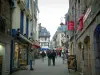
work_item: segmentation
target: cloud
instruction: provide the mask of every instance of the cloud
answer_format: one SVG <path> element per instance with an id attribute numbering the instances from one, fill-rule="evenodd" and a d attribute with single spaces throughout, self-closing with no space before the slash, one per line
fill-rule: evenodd
<path id="1" fill-rule="evenodd" d="M 61 21 L 61 17 L 65 17 L 64 16 L 68 11 L 69 6 L 68 3 L 69 5 L 68 0 L 39 0 L 39 6 L 40 12 L 39 17 L 39 21 L 42 25 L 42 26 L 46 27 L 49 32 L 50 30 L 51 37 L 52 39 L 52 37 L 56 31 L 58 27 L 59 26 Z"/>

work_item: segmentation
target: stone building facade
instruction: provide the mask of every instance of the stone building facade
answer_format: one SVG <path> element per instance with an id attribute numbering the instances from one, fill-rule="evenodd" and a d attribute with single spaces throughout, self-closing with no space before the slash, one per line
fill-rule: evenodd
<path id="1" fill-rule="evenodd" d="M 45 51 L 45 53 L 48 49 L 49 51 L 50 45 L 50 33 L 45 27 L 41 26 L 40 27 L 39 38 L 41 49 L 40 47 L 40 52 Z"/>
<path id="2" fill-rule="evenodd" d="M 11 35 L 11 2 L 12 4 L 11 0 L 0 0 L 0 75 L 8 75 L 10 72 L 10 53 L 11 47 L 10 49 L 11 43 L 11 38 L 12 40 Z"/>
<path id="3" fill-rule="evenodd" d="M 69 6 L 70 4 L 69 13 L 69 18 L 70 16 L 69 20 L 72 20 L 76 19 L 76 30 L 75 28 L 76 32 L 76 37 L 75 35 L 76 43 L 77 43 L 76 46 L 74 44 L 75 40 L 74 39 L 74 35 L 72 30 L 69 35 L 70 35 L 70 49 L 73 53 L 70 54 L 76 54 L 77 58 L 77 70 L 83 74 L 84 75 L 99 75 L 100 73 L 100 65 L 99 67 L 100 61 L 100 54 L 99 56 L 100 51 L 98 50 L 100 50 L 99 45 L 100 39 L 99 41 L 100 36 L 99 38 L 100 30 L 100 8 L 99 10 L 100 6 L 100 1 L 96 0 L 77 0 L 74 2 L 75 1 L 70 0 L 69 3 L 70 3 Z M 83 16 L 83 26 L 80 31 L 79 29 L 78 31 L 79 24 L 80 22 L 79 21 L 81 16 Z M 75 12 L 76 10 L 76 14 L 72 12 Z M 74 5 L 75 2 L 75 6 Z M 72 18 L 73 15 L 73 19 Z M 75 46 L 75 48 L 73 47 Z"/>

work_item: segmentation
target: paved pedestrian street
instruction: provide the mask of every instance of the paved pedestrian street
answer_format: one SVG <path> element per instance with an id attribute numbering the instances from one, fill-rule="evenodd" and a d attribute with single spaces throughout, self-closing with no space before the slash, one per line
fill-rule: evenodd
<path id="1" fill-rule="evenodd" d="M 62 63 L 62 59 L 61 58 L 57 58 L 56 61 L 56 65 L 54 66 L 50 65 L 52 66 L 48 66 L 48 61 L 46 58 L 44 62 L 42 62 L 42 59 L 37 59 L 35 62 L 34 70 L 35 69 L 34 71 L 26 70 L 21 70 L 14 73 L 11 75 L 80 75 L 74 72 L 69 73 L 71 74 L 68 73 L 67 64 L 66 63 L 64 64 Z M 66 60 L 65 62 L 67 62 Z"/>

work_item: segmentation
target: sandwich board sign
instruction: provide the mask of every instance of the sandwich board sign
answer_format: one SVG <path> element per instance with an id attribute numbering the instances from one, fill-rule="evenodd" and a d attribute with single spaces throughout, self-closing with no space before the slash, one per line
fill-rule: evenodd
<path id="1" fill-rule="evenodd" d="M 76 70 L 77 68 L 76 55 L 68 55 L 68 69 L 72 69 Z"/>

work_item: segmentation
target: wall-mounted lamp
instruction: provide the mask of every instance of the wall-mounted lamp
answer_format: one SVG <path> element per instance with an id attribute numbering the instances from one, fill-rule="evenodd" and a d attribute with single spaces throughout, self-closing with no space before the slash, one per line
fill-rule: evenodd
<path id="1" fill-rule="evenodd" d="M 0 46 L 0 51 L 1 51 L 3 47 L 2 46 L 1 44 Z"/>

